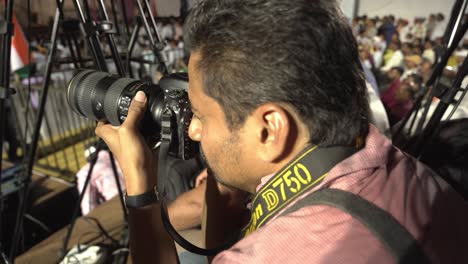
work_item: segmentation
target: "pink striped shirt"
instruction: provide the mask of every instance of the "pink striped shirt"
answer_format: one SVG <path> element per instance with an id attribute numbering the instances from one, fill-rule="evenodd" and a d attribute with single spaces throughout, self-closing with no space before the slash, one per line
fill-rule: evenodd
<path id="1" fill-rule="evenodd" d="M 434 174 L 420 163 L 392 146 L 390 141 L 371 126 L 365 148 L 334 167 L 324 181 L 313 189 L 309 193 L 321 188 L 330 187 L 344 190 L 357 194 L 390 213 L 407 229 L 420 244 L 425 253 L 433 263 L 468 263 L 468 204 L 443 181 L 433 177 Z M 328 206 L 317 205 L 304 207 L 290 214 L 270 220 L 267 224 L 240 241 L 231 248 L 217 255 L 214 263 L 383 263 L 395 263 L 394 258 L 379 240 L 360 222 L 338 209 Z M 262 179 L 261 187 L 271 176 Z"/>

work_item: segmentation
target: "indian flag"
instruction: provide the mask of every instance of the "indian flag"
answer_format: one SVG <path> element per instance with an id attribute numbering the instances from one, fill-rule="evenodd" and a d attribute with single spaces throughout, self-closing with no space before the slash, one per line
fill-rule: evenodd
<path id="1" fill-rule="evenodd" d="M 25 37 L 20 25 L 17 20 L 15 15 L 13 17 L 14 31 L 14 35 L 12 39 L 11 59 L 10 61 L 11 71 L 13 72 L 18 70 L 22 68 L 28 64 L 28 44 Z"/>

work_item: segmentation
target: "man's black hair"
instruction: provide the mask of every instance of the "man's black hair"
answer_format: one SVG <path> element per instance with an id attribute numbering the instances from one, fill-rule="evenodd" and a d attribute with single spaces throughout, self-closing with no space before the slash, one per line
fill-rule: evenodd
<path id="1" fill-rule="evenodd" d="M 248 115 L 259 106 L 268 102 L 274 102 L 286 104 L 294 108 L 309 129 L 311 143 L 324 146 L 337 145 L 353 145 L 358 136 L 367 136 L 369 113 L 367 93 L 362 67 L 359 60 L 357 45 L 348 22 L 334 1 L 322 0 L 204 0 L 193 8 L 187 19 L 185 27 L 185 42 L 191 51 L 199 52 L 201 59 L 197 66 L 202 74 L 205 93 L 216 100 L 223 109 L 230 128 L 235 129 L 242 125 Z"/>

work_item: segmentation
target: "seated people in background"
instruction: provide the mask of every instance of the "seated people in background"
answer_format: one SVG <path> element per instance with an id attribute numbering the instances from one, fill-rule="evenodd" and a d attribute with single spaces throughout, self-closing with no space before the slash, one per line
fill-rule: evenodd
<path id="1" fill-rule="evenodd" d="M 461 93 L 459 93 L 455 96 L 455 100 L 461 100 L 459 106 L 455 109 L 453 104 L 448 105 L 447 109 L 444 114 L 442 118 L 445 122 L 453 110 L 453 114 L 449 120 L 463 119 L 468 118 L 468 96 L 465 96 L 461 99 L 460 97 Z M 437 108 L 440 101 L 437 97 L 433 97 L 430 103 L 429 108 L 427 112 L 427 116 L 424 119 L 424 123 L 422 127 L 425 127 L 432 116 L 434 112 Z M 414 135 L 417 131 L 417 125 L 411 125 L 409 121 L 405 126 L 404 131 L 409 135 Z M 417 111 L 417 115 L 415 119 L 415 124 L 420 123 L 423 118 L 424 111 Z M 468 83 L 468 75 L 463 79 L 461 87 L 467 87 Z M 444 76 L 446 73 L 444 70 Z"/>
<path id="2" fill-rule="evenodd" d="M 464 48 L 460 48 L 460 49 L 455 51 L 453 55 L 455 57 L 456 65 L 452 68 L 455 70 L 459 70 L 461 67 L 464 61 L 468 54 L 468 49 Z"/>
<path id="3" fill-rule="evenodd" d="M 401 51 L 403 54 L 403 56 L 408 56 L 413 55 L 413 51 L 414 45 L 410 42 L 404 42 L 406 43 L 402 43 L 401 47 Z"/>
<path id="4" fill-rule="evenodd" d="M 414 45 L 413 50 L 412 54 L 413 53 L 415 55 L 422 56 L 424 50 L 422 46 L 420 45 Z"/>
<path id="5" fill-rule="evenodd" d="M 176 230 L 182 230 L 200 226 L 202 218 L 202 211 L 203 207 L 207 173 L 206 169 L 203 169 L 203 164 L 199 157 L 188 160 L 182 160 L 170 157 L 168 157 L 168 169 L 167 182 L 165 188 L 166 194 L 165 198 L 169 201 L 168 209 L 168 213 L 172 224 Z"/>
<path id="6" fill-rule="evenodd" d="M 403 74 L 401 77 L 402 80 L 406 79 L 409 75 L 419 73 L 419 66 L 421 62 L 421 57 L 418 55 L 408 55 L 410 56 L 406 56 L 404 60 L 405 62 L 405 66 Z"/>
<path id="7" fill-rule="evenodd" d="M 183 230 L 196 227 L 201 225 L 202 221 L 202 215 L 205 195 L 206 185 L 207 170 L 205 169 L 197 176 L 194 188 L 183 193 L 178 196 L 174 201 L 169 204 L 168 208 L 168 212 L 170 219 L 171 223 L 176 230 Z"/>
<path id="8" fill-rule="evenodd" d="M 239 234 L 243 221 L 246 193 L 257 194 L 252 203 L 253 218 L 241 239 L 228 249 L 217 254 L 212 261 L 216 263 L 394 263 L 401 260 L 395 254 L 416 256 L 434 263 L 467 263 L 468 229 L 468 204 L 445 182 L 417 161 L 393 147 L 390 141 L 369 124 L 369 110 L 366 88 L 355 40 L 346 19 L 335 1 L 325 0 L 201 0 L 191 11 L 185 25 L 186 43 L 191 53 L 189 64 L 189 97 L 194 115 L 189 128 L 189 137 L 199 142 L 211 172 L 206 179 L 205 243 L 207 247 L 219 246 L 234 234 Z M 138 129 L 148 100 L 141 90 L 132 101 L 126 120 L 119 128 L 100 123 L 96 130 L 97 135 L 104 139 L 119 161 L 127 184 L 127 205 L 129 209 L 130 250 L 133 263 L 178 263 L 174 242 L 165 230 L 160 217 L 161 205 L 154 196 L 154 188 L 158 184 L 155 176 L 158 166 Z M 365 225 L 359 220 L 335 206 L 309 204 L 307 197 L 337 189 L 355 197 L 359 197 L 385 212 L 386 219 L 393 219 L 409 240 L 395 253 Z M 149 204 L 128 204 L 128 198 L 152 197 Z M 343 151 L 340 157 L 324 153 L 334 149 Z M 310 167 L 310 163 L 330 165 L 322 170 Z M 397 231 L 393 228 L 386 233 L 391 236 Z"/>
<path id="9" fill-rule="evenodd" d="M 436 23 L 433 31 L 431 35 L 431 40 L 440 43 L 445 31 L 447 24 L 444 20 L 446 19 L 442 13 L 438 13 L 436 16 Z"/>
<path id="10" fill-rule="evenodd" d="M 408 25 L 408 21 L 403 19 L 398 19 L 397 24 L 397 30 L 399 37 L 399 39 L 403 42 L 407 42 L 411 41 L 412 37 L 411 30 L 410 26 Z"/>
<path id="11" fill-rule="evenodd" d="M 424 39 L 426 35 L 426 28 L 424 23 L 425 19 L 423 18 L 415 18 L 414 23 L 412 28 L 412 32 L 411 32 L 414 37 L 418 39 Z"/>
<path id="12" fill-rule="evenodd" d="M 417 47 L 422 48 L 420 49 L 422 55 L 423 43 L 423 39 L 419 38 L 415 38 L 412 42 L 413 46 L 413 51 L 415 50 L 414 48 Z M 415 54 L 414 51 L 413 54 Z"/>
<path id="13" fill-rule="evenodd" d="M 390 81 L 389 87 L 385 89 L 381 95 L 381 99 L 386 109 L 392 108 L 395 103 L 395 96 L 396 92 L 400 89 L 401 83 L 400 79 L 403 73 L 403 69 L 399 67 L 393 67 L 387 74 L 387 76 Z"/>
<path id="14" fill-rule="evenodd" d="M 397 31 L 395 24 L 395 17 L 392 15 L 388 15 L 390 16 L 384 17 L 384 20 L 380 28 L 379 29 L 381 32 L 385 34 L 385 38 L 387 43 L 389 43 L 392 41 L 392 37 L 394 36 Z"/>
<path id="15" fill-rule="evenodd" d="M 390 57 L 389 55 L 384 55 L 384 66 L 380 68 L 382 72 L 388 72 L 391 68 L 396 67 L 402 67 L 404 63 L 404 55 L 402 51 L 401 50 L 401 44 L 398 40 L 397 42 L 391 42 L 388 47 L 389 47 L 386 52 L 387 53 L 391 53 Z"/>
<path id="16" fill-rule="evenodd" d="M 427 40 L 424 44 L 424 50 L 422 56 L 425 59 L 429 60 L 432 64 L 435 62 L 436 56 L 435 52 L 433 48 L 433 42 L 429 40 Z"/>
<path id="17" fill-rule="evenodd" d="M 360 56 L 361 64 L 362 65 L 366 81 L 369 83 L 374 90 L 374 92 L 378 95 L 380 94 L 377 82 L 373 72 L 374 69 L 373 58 L 369 50 L 369 46 L 364 46 L 359 48 L 359 52 Z"/>
<path id="18" fill-rule="evenodd" d="M 368 68 L 366 69 L 372 70 L 374 67 L 374 63 L 372 55 L 371 57 L 370 46 L 368 45 L 361 45 L 359 48 L 359 53 L 362 64 Z"/>
<path id="19" fill-rule="evenodd" d="M 436 24 L 436 18 L 435 14 L 430 14 L 428 18 L 428 20 L 426 24 L 426 29 L 427 29 L 426 33 L 426 37 L 425 38 L 429 40 L 431 39 L 431 36 Z"/>
<path id="20" fill-rule="evenodd" d="M 389 113 L 388 113 L 390 124 L 392 125 L 404 118 L 406 114 L 410 111 L 413 105 L 414 96 L 418 91 L 421 86 L 422 80 L 421 76 L 416 74 L 412 74 L 402 81 L 400 89 L 399 88 L 395 95 L 395 102 L 389 109 Z"/>
<path id="21" fill-rule="evenodd" d="M 386 48 L 386 44 L 383 36 L 381 35 L 379 35 L 374 38 L 374 51 L 373 55 L 374 65 L 376 68 L 380 68 L 383 62 L 383 60 L 384 52 Z"/>
<path id="22" fill-rule="evenodd" d="M 429 60 L 425 58 L 423 58 L 420 65 L 420 74 L 422 78 L 423 83 L 426 83 L 429 79 L 432 73 L 433 67 L 433 63 Z"/>

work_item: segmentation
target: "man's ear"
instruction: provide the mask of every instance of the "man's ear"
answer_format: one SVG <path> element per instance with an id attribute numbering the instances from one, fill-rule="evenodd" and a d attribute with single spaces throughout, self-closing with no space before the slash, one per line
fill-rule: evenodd
<path id="1" fill-rule="evenodd" d="M 294 132 L 294 121 L 289 113 L 284 108 L 277 104 L 271 103 L 267 103 L 256 109 L 253 114 L 256 128 L 257 148 L 257 152 L 260 158 L 267 162 L 277 162 L 287 155 L 290 150 L 291 137 L 294 133 L 296 136 L 298 131 Z"/>

